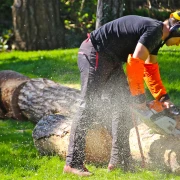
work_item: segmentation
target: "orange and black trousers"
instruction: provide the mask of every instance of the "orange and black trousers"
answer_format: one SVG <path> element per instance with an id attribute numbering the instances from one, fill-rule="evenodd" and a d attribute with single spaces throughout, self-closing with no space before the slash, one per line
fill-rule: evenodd
<path id="1" fill-rule="evenodd" d="M 72 123 L 68 152 L 66 159 L 66 164 L 72 167 L 77 167 L 83 164 L 85 157 L 84 148 L 85 150 L 85 140 L 86 134 L 89 128 L 94 124 L 100 124 L 109 130 L 112 136 L 112 147 L 111 154 L 110 163 L 115 165 L 119 164 L 126 168 L 128 165 L 130 157 L 129 137 L 129 133 L 131 125 L 131 120 L 129 106 L 130 98 L 130 94 L 126 76 L 123 70 L 122 63 L 114 61 L 110 56 L 104 52 L 97 53 L 92 44 L 90 39 L 88 38 L 81 44 L 78 55 L 78 66 L 80 71 L 81 83 L 81 92 L 82 100 L 77 114 Z"/>

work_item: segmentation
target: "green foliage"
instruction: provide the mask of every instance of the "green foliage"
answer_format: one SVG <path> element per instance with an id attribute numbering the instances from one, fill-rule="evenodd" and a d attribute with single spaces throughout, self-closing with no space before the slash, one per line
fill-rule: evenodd
<path id="1" fill-rule="evenodd" d="M 86 38 L 86 34 L 91 31 L 95 29 L 96 15 L 97 4 L 97 0 L 83 0 L 79 1 L 71 0 L 59 0 L 60 2 L 60 7 L 61 19 L 63 20 L 65 28 L 65 37 L 66 47 L 69 48 L 79 47 L 81 42 Z M 172 1 L 168 1 L 170 3 L 166 3 L 167 1 L 151 1 L 152 5 L 153 8 L 149 9 L 147 6 L 147 1 L 137 0 L 136 1 L 132 1 L 132 3 L 126 3 L 129 1 L 125 1 L 124 4 L 130 6 L 133 2 L 133 5 L 132 10 L 133 10 L 132 14 L 136 14 L 138 15 L 151 17 L 159 20 L 163 20 L 167 18 L 168 17 L 170 12 L 168 11 L 171 9 L 170 5 L 176 8 L 178 8 L 180 3 Z M 0 11 L 0 36 L 2 36 L 2 32 L 5 30 L 13 28 L 12 27 L 12 11 L 11 7 L 13 4 L 13 0 L 1 0 Z M 124 15 L 125 15 L 129 14 L 128 13 L 125 8 Z M 106 13 L 111 14 L 111 12 L 108 12 L 108 7 L 106 7 L 107 9 Z M 109 20 L 110 20 L 114 19 L 111 16 Z M 3 38 L 3 43 L 4 45 L 5 41 Z M 2 45 L 2 41 L 1 39 L 1 43 Z M 126 8 L 129 9 L 130 7 Z"/>
<path id="2" fill-rule="evenodd" d="M 12 37 L 13 35 L 12 30 L 7 30 L 3 31 L 2 36 L 0 36 L 0 52 L 3 51 L 7 50 L 9 47 L 8 42 Z"/>
<path id="3" fill-rule="evenodd" d="M 13 3 L 13 0 L 1 0 L 0 3 L 0 37 L 2 33 L 2 32 L 7 29 L 10 29 L 12 26 L 12 18 L 11 7 Z"/>
<path id="4" fill-rule="evenodd" d="M 160 21 L 164 21 L 165 19 L 169 18 L 169 16 L 170 12 L 166 10 L 159 11 L 158 9 L 154 9 L 142 8 L 136 8 L 138 9 L 134 9 L 134 14 L 142 16 L 149 17 L 160 20 Z"/>
<path id="5" fill-rule="evenodd" d="M 66 32 L 66 43 L 67 47 L 79 47 L 80 43 L 86 38 L 86 34 L 89 32 L 90 32 L 95 29 L 96 13 L 96 3 L 98 3 L 94 0 L 83 1 L 67 0 L 60 0 L 61 4 L 61 16 L 63 19 L 65 24 Z"/>
<path id="6" fill-rule="evenodd" d="M 63 18 L 65 22 L 66 28 L 69 29 L 74 28 L 82 32 L 82 33 L 85 32 L 92 27 L 94 27 L 96 10 L 96 2 L 95 0 L 83 1 L 77 1 L 77 2 L 73 0 L 60 0 L 61 4 L 61 13 Z"/>

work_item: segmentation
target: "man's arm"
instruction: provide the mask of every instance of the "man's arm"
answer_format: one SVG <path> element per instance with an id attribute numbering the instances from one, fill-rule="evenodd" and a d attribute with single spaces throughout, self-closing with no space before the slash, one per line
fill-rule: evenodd
<path id="1" fill-rule="evenodd" d="M 169 97 L 163 84 L 160 76 L 159 67 L 157 61 L 157 56 L 153 55 L 150 55 L 148 50 L 147 49 L 143 44 L 139 43 L 138 43 L 133 54 L 134 55 L 132 55 L 128 57 L 127 70 L 127 74 L 131 93 L 134 98 L 135 99 L 139 99 L 139 107 L 143 109 L 147 109 L 145 108 L 146 104 L 143 77 L 150 91 L 154 97 L 156 99 L 162 101 L 167 109 L 172 104 L 169 99 Z M 144 97 L 144 98 L 141 97 L 145 96 Z"/>
<path id="2" fill-rule="evenodd" d="M 139 43 L 138 43 L 133 54 L 133 58 L 138 58 L 142 60 L 146 61 L 146 59 L 147 59 L 149 55 L 149 51 L 148 50 L 143 44 Z"/>
<path id="3" fill-rule="evenodd" d="M 161 78 L 158 64 L 157 60 L 157 56 L 153 55 L 149 55 L 146 61 L 145 60 L 144 69 L 144 79 L 151 93 L 156 100 L 161 101 L 166 108 L 170 108 L 169 107 L 174 104 L 171 102 L 166 90 L 165 86 L 164 86 L 162 81 Z"/>
<path id="4" fill-rule="evenodd" d="M 127 76 L 129 84 L 130 90 L 132 97 L 133 100 L 138 107 L 136 108 L 145 109 L 146 109 L 146 101 L 144 83 L 144 79 L 143 81 L 144 73 L 144 64 L 149 55 L 149 51 L 147 49 L 143 44 L 139 43 L 138 43 L 133 54 L 128 56 L 128 59 L 126 68 L 127 72 Z"/>
<path id="5" fill-rule="evenodd" d="M 146 58 L 145 64 L 154 64 L 158 62 L 157 60 L 157 56 L 156 55 L 152 55 L 150 54 L 147 59 Z"/>

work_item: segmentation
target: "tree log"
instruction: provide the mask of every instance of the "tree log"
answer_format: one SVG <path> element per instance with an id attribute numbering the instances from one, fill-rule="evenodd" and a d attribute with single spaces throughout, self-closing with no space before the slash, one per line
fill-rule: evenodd
<path id="1" fill-rule="evenodd" d="M 150 129 L 143 123 L 139 123 L 138 128 L 139 130 L 142 148 L 143 148 L 143 153 L 145 157 L 146 164 L 146 168 L 152 170 L 160 170 L 180 174 L 180 139 L 173 137 L 166 137 L 158 134 L 152 133 Z M 67 151 L 69 140 L 70 128 L 72 120 L 63 116 L 57 115 L 50 115 L 42 118 L 37 124 L 33 132 L 34 143 L 39 152 L 44 155 L 55 154 L 65 158 Z M 86 139 L 86 150 L 85 148 L 86 156 L 86 161 L 96 163 L 108 163 L 110 157 L 110 153 L 112 140 L 111 135 L 108 130 L 104 127 L 100 125 L 94 125 L 88 132 Z M 139 149 L 135 128 L 132 128 L 130 132 L 130 139 L 129 137 L 132 158 L 136 163 L 140 165 L 142 161 L 141 155 Z"/>
<path id="2" fill-rule="evenodd" d="M 79 90 L 74 89 L 63 86 L 54 82 L 50 80 L 39 78 L 37 79 L 32 79 L 26 83 L 24 85 L 20 91 L 18 105 L 20 107 L 22 114 L 28 118 L 30 120 L 36 123 L 42 118 L 46 115 L 51 114 L 55 114 L 57 113 L 67 117 L 70 117 L 74 115 L 80 102 L 80 97 Z"/>
<path id="3" fill-rule="evenodd" d="M 8 70 L 0 71 L 0 90 L 1 94 L 0 103 L 0 117 L 3 118 L 7 117 L 17 119 L 27 119 L 35 123 L 36 123 L 45 115 L 58 113 L 64 116 L 70 117 L 74 115 L 80 102 L 80 91 L 75 89 L 69 88 L 56 83 L 50 80 L 41 78 L 35 79 L 31 79 L 19 73 Z"/>
<path id="4" fill-rule="evenodd" d="M 1 92 L 0 101 L 0 111 L 1 109 L 0 117 L 3 118 L 7 117 L 12 118 L 18 119 L 20 120 L 25 119 L 24 115 L 23 117 L 21 111 L 18 105 L 18 98 L 19 92 L 23 85 L 23 84 L 29 80 L 30 80 L 29 78 L 19 73 L 10 70 L 0 71 L 0 94 Z"/>

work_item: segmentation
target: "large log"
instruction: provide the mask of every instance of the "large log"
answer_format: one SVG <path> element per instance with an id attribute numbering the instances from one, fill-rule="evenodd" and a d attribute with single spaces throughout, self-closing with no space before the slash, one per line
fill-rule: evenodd
<path id="1" fill-rule="evenodd" d="M 23 117 L 36 123 L 37 123 L 33 133 L 34 143 L 41 154 L 57 154 L 65 158 L 67 152 L 67 148 L 69 141 L 69 136 L 71 124 L 80 102 L 80 97 L 79 90 L 77 90 L 63 86 L 49 80 L 40 78 L 38 79 L 31 79 L 13 71 L 0 71 L 1 105 L 1 110 L 6 116 L 18 119 Z M 145 124 L 141 123 L 138 126 L 140 134 L 143 151 L 146 159 L 146 167 L 152 169 L 160 169 L 173 172 L 180 173 L 180 139 L 173 137 L 165 137 L 161 135 L 152 133 L 150 129 Z M 86 160 L 91 162 L 102 163 L 107 163 L 109 159 L 111 147 L 111 135 L 107 128 L 108 126 L 105 120 L 105 124 L 96 124 L 92 126 L 87 135 L 86 140 Z M 132 157 L 137 162 L 141 162 L 141 155 L 138 146 L 136 134 L 134 128 L 132 128 L 130 134 L 130 144 Z M 107 117 L 103 117 L 103 113 L 99 113 L 101 119 L 109 118 L 107 113 L 104 115 Z"/>
<path id="2" fill-rule="evenodd" d="M 80 102 L 80 97 L 79 90 L 74 89 L 65 87 L 50 80 L 41 78 L 35 79 L 31 79 L 19 73 L 8 70 L 0 71 L 0 90 L 1 94 L 0 103 L 0 118 L 6 118 L 8 117 L 16 119 L 27 119 L 35 123 L 36 123 L 45 115 L 58 113 L 64 116 L 71 117 L 75 112 Z"/>
<path id="3" fill-rule="evenodd" d="M 18 104 L 24 116 L 28 117 L 31 121 L 38 122 L 41 118 L 45 116 L 45 115 L 58 113 L 64 116 L 68 116 L 68 117 L 72 116 L 75 112 L 79 104 L 80 100 L 79 90 L 74 89 L 66 87 L 65 87 L 50 80 L 46 79 L 39 78 L 37 79 L 32 79 L 26 83 L 20 91 Z"/>
<path id="4" fill-rule="evenodd" d="M 65 158 L 67 154 L 67 150 L 68 146 L 72 120 L 71 118 L 67 118 L 58 114 L 54 114 L 56 115 L 51 115 L 45 116 L 39 121 L 34 129 L 33 134 L 34 143 L 39 152 L 43 155 L 56 154 L 60 155 L 61 157 Z M 102 163 L 106 162 L 109 157 L 110 157 L 111 143 L 111 136 L 106 129 L 101 126 L 96 124 L 94 127 L 93 125 L 91 129 L 90 129 L 86 138 L 86 161 L 91 162 Z"/>
<path id="5" fill-rule="evenodd" d="M 18 105 L 18 98 L 19 92 L 23 85 L 23 84 L 29 80 L 30 80 L 29 78 L 19 73 L 9 70 L 3 70 L 5 71 L 0 71 L 0 113 L 1 111 L 0 116 L 2 118 L 9 118 L 22 119 L 20 120 L 25 119 L 24 115 L 23 117 L 21 111 Z"/>
<path id="6" fill-rule="evenodd" d="M 172 172 L 180 174 L 180 139 L 171 136 L 166 137 L 162 135 L 153 133 L 144 123 L 138 122 L 139 123 L 138 127 L 144 156 L 145 158 L 146 168 L 152 170 L 160 170 L 168 172 Z M 65 158 L 67 151 L 69 141 L 70 127 L 72 120 L 59 115 L 48 115 L 50 116 L 43 117 L 37 124 L 33 132 L 34 143 L 39 152 L 44 155 L 55 154 Z M 86 156 L 86 161 L 96 163 L 108 163 L 110 156 L 111 144 L 112 140 L 111 135 L 108 130 L 104 127 L 100 125 L 94 125 L 89 131 L 86 138 L 86 150 L 85 148 Z M 132 158 L 139 166 L 142 162 L 142 159 L 138 144 L 135 128 L 132 128 L 130 132 L 130 139 L 129 137 Z"/>

